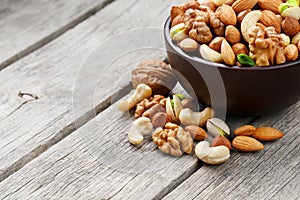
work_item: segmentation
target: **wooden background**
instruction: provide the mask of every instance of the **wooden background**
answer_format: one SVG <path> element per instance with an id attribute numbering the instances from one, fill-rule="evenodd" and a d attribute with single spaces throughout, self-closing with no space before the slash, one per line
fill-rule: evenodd
<path id="1" fill-rule="evenodd" d="M 115 102 L 127 95 L 130 91 L 130 71 L 141 61 L 147 59 L 166 59 L 162 37 L 162 27 L 168 15 L 171 5 L 183 2 L 178 0 L 151 1 L 143 0 L 90 0 L 84 1 L 0 0 L 0 108 L 0 199 L 193 199 L 299 199 L 300 187 L 299 139 L 300 125 L 300 102 L 274 115 L 251 118 L 230 117 L 226 119 L 232 130 L 238 126 L 251 123 L 256 126 L 273 126 L 286 134 L 282 140 L 266 144 L 265 150 L 252 154 L 232 152 L 230 160 L 221 166 L 210 166 L 202 163 L 194 156 L 186 156 L 175 158 L 161 154 L 149 140 L 140 149 L 132 146 L 126 141 L 126 132 L 133 121 L 127 113 L 119 113 L 115 107 Z M 21 96 L 19 92 L 32 94 Z"/>

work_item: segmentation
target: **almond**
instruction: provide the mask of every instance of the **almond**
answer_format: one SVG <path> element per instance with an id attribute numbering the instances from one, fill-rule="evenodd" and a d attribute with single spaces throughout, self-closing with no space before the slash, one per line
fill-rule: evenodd
<path id="1" fill-rule="evenodd" d="M 255 152 L 264 149 L 264 145 L 255 139 L 248 136 L 239 136 L 235 137 L 232 143 L 232 146 L 236 149 L 240 151 L 247 152 Z"/>
<path id="2" fill-rule="evenodd" d="M 176 16 L 180 15 L 184 15 L 184 11 L 180 8 L 177 6 L 172 6 L 170 13 L 170 17 L 172 22 L 174 20 Z"/>
<path id="3" fill-rule="evenodd" d="M 236 15 L 234 11 L 231 6 L 227 5 L 228 4 L 223 4 L 220 9 L 220 20 L 226 25 L 236 25 L 237 21 Z"/>
<path id="4" fill-rule="evenodd" d="M 237 136 L 250 136 L 254 133 L 255 132 L 253 131 L 257 129 L 253 126 L 251 125 L 245 125 L 243 126 L 242 126 L 238 128 L 234 131 L 234 135 Z"/>
<path id="5" fill-rule="evenodd" d="M 245 10 L 241 12 L 237 15 L 237 20 L 240 25 L 242 21 L 246 15 L 250 12 L 251 12 L 251 9 L 246 9 L 248 10 Z"/>
<path id="6" fill-rule="evenodd" d="M 225 32 L 225 36 L 227 40 L 228 41 L 232 44 L 236 44 L 236 43 L 240 42 L 241 38 L 241 35 L 238 29 L 235 27 L 231 25 L 228 25 L 226 28 Z"/>
<path id="7" fill-rule="evenodd" d="M 190 133 L 192 138 L 194 138 L 196 140 L 203 140 L 208 137 L 208 136 L 205 130 L 198 126 L 194 125 L 189 125 L 185 127 L 184 130 Z"/>
<path id="8" fill-rule="evenodd" d="M 260 127 L 256 129 L 252 135 L 252 137 L 256 138 L 257 140 L 264 141 L 271 141 L 276 140 L 283 137 L 284 135 L 283 133 L 276 129 L 271 127 Z"/>
<path id="9" fill-rule="evenodd" d="M 257 4 L 258 0 L 236 0 L 232 5 L 233 10 L 237 13 L 238 13 L 245 10 L 250 9 L 251 9 Z"/>
<path id="10" fill-rule="evenodd" d="M 262 16 L 260 18 L 260 22 L 267 27 L 272 26 L 274 27 L 277 33 L 281 33 L 281 25 L 280 21 L 277 16 L 276 16 L 274 12 L 267 10 L 263 10 L 262 12 Z"/>
<path id="11" fill-rule="evenodd" d="M 277 14 L 279 14 L 278 9 L 281 3 L 282 5 L 283 1 L 281 0 L 271 0 L 273 1 L 267 0 L 258 0 L 258 5 L 259 5 L 261 9 L 265 10 L 269 10 Z"/>
<path id="12" fill-rule="evenodd" d="M 234 65 L 235 63 L 235 58 L 236 58 L 234 53 L 231 47 L 228 42 L 227 42 L 225 38 L 222 42 L 221 47 L 221 55 L 225 63 L 229 65 Z"/>
<path id="13" fill-rule="evenodd" d="M 231 149 L 231 142 L 225 137 L 220 135 L 218 136 L 217 136 L 213 139 L 211 143 L 211 147 L 219 146 L 223 146 L 221 145 L 226 146 L 230 151 Z"/>

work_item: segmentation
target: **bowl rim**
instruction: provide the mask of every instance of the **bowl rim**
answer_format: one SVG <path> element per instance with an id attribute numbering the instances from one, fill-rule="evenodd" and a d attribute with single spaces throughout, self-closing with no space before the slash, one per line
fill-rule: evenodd
<path id="1" fill-rule="evenodd" d="M 299 64 L 300 66 L 300 55 L 296 61 L 290 61 L 283 64 L 261 67 L 257 66 L 249 67 L 232 66 L 228 66 L 224 64 L 212 62 L 199 57 L 193 57 L 186 53 L 179 47 L 175 45 L 170 36 L 170 31 L 171 25 L 170 16 L 168 16 L 165 22 L 164 27 L 164 34 L 165 40 L 172 48 L 175 52 L 177 54 L 195 62 L 202 63 L 206 65 L 216 66 L 216 67 L 224 69 L 232 70 L 251 71 L 264 71 L 280 69 L 290 67 L 294 67 Z"/>

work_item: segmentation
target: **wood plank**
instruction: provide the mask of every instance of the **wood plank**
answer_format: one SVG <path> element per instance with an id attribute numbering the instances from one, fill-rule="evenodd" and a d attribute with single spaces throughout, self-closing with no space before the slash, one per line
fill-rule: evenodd
<path id="1" fill-rule="evenodd" d="M 281 140 L 265 144 L 265 149 L 260 152 L 252 154 L 234 152 L 230 161 L 223 165 L 215 167 L 206 165 L 202 167 L 173 191 L 164 198 L 165 200 L 170 199 L 213 199 L 217 198 L 224 199 L 299 199 L 300 183 L 299 171 L 300 157 L 299 153 L 300 149 L 299 143 L 300 143 L 299 135 L 300 127 L 300 101 L 297 104 L 275 115 L 261 117 L 253 123 L 256 126 L 272 126 L 277 128 L 286 134 Z"/>
<path id="2" fill-rule="evenodd" d="M 73 27 L 98 11 L 108 3 L 112 2 L 112 0 L 93 0 L 83 1 L 79 0 L 71 1 L 66 1 L 60 0 L 54 1 L 32 0 L 15 1 L 7 0 L 0 0 L 0 25 L 1 29 L 0 36 L 0 70 L 24 56 L 37 49 L 49 42 Z"/>
<path id="3" fill-rule="evenodd" d="M 0 199 L 16 199 L 20 198 L 37 199 L 41 198 L 46 199 L 50 198 L 55 199 L 159 199 L 174 188 L 200 167 L 200 163 L 196 157 L 185 155 L 179 158 L 168 156 L 161 153 L 149 139 L 139 147 L 131 146 L 126 138 L 126 134 L 133 120 L 128 113 L 122 113 L 116 109 L 115 105 L 113 105 L 102 112 L 95 118 L 22 168 L 0 183 Z M 236 126 L 241 123 L 241 119 L 238 120 L 231 120 L 232 127 Z"/>
<path id="4" fill-rule="evenodd" d="M 114 94 L 120 91 L 124 92 L 128 91 L 130 72 L 140 61 L 153 58 L 160 59 L 165 56 L 164 51 L 157 48 L 163 48 L 162 29 L 141 29 L 145 27 L 161 27 L 168 15 L 170 5 L 177 2 L 172 1 L 154 2 L 132 0 L 130 1 L 117 1 L 109 5 L 96 14 L 55 40 L 0 72 L 0 121 L 0 136 L 1 140 L 0 147 L 0 182 L 72 132 L 78 127 L 85 123 L 110 104 L 115 99 Z M 20 90 L 37 95 L 39 99 L 31 101 L 25 100 L 18 95 Z M 112 37 L 106 42 L 102 42 L 118 32 L 123 32 L 117 37 Z M 83 61 L 90 55 L 89 61 L 82 66 Z M 141 12 L 141 8 L 152 11 L 150 12 Z M 153 49 L 140 49 L 144 47 L 149 47 L 147 43 Z M 101 44 L 97 51 L 92 50 Z M 136 30 L 126 32 L 129 28 Z M 115 58 L 117 62 L 111 63 Z M 139 32 L 136 27 L 140 27 Z"/>

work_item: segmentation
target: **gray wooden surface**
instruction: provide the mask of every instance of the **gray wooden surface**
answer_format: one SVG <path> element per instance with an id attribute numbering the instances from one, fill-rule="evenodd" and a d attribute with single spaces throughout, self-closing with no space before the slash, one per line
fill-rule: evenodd
<path id="1" fill-rule="evenodd" d="M 123 114 L 117 111 L 113 103 L 130 91 L 130 72 L 140 61 L 150 59 L 164 59 L 166 55 L 163 49 L 162 26 L 169 13 L 170 6 L 184 1 L 180 0 L 174 1 L 119 0 L 95 1 L 0 1 L 0 25 L 7 28 L 0 33 L 0 68 L 6 67 L 0 73 L 0 199 L 157 199 L 161 198 L 170 199 L 298 199 L 300 190 L 299 163 L 299 117 L 300 107 L 299 103 L 277 114 L 258 118 L 248 118 L 228 117 L 227 120 L 232 129 L 245 123 L 252 122 L 256 126 L 266 125 L 278 128 L 287 135 L 279 141 L 268 143 L 263 151 L 253 154 L 244 154 L 233 151 L 230 161 L 220 166 L 204 165 L 193 156 L 186 156 L 175 158 L 161 154 L 150 141 L 137 148 L 130 145 L 126 139 L 126 133 L 132 120 L 127 113 Z M 32 95 L 21 95 L 27 93 Z"/>
<path id="2" fill-rule="evenodd" d="M 75 0 L 70 1 L 58 0 L 43 1 L 29 0 L 0 0 L 0 25 L 1 29 L 0 34 L 0 70 L 5 67 L 42 46 L 75 26 L 89 17 L 109 3 L 114 0 L 89 0 L 85 1 Z"/>

